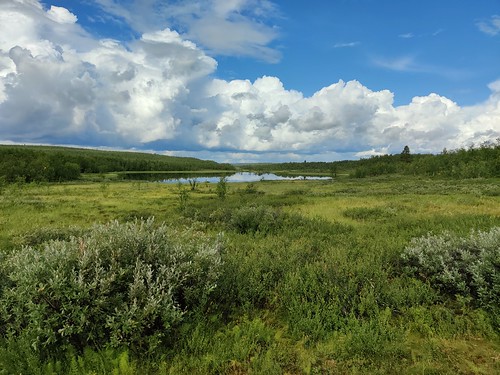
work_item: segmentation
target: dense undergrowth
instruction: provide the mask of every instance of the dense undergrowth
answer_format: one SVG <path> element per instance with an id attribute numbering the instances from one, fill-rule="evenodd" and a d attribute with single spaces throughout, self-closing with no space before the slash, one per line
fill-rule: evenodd
<path id="1" fill-rule="evenodd" d="M 230 185 L 222 200 L 214 186 L 201 186 L 188 193 L 176 187 L 153 184 L 112 183 L 104 189 L 98 184 L 85 184 L 9 187 L 0 196 L 1 209 L 10 216 L 1 218 L 3 241 L 0 290 L 0 374 L 245 374 L 431 373 L 448 374 L 492 374 L 500 372 L 499 308 L 500 224 L 498 180 L 427 180 L 400 177 L 392 179 L 344 180 L 331 183 L 303 181 Z"/>

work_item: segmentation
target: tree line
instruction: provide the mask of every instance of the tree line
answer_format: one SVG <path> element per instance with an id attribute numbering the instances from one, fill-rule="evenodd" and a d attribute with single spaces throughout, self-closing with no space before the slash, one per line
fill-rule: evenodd
<path id="1" fill-rule="evenodd" d="M 106 151 L 60 147 L 38 146 L 12 146 L 0 146 L 0 177 L 8 182 L 68 181 L 78 179 L 82 173 L 100 173 L 130 171 L 186 171 L 209 170 L 234 170 L 233 166 L 200 159 L 131 152 Z"/>
<path id="2" fill-rule="evenodd" d="M 359 178 L 389 174 L 400 174 L 434 176 L 458 178 L 500 177 L 500 138 L 493 142 L 486 142 L 479 145 L 449 151 L 445 149 L 439 154 L 412 154 L 407 145 L 400 154 L 380 155 L 358 160 L 349 160 L 330 162 L 294 162 L 267 164 L 265 163 L 259 164 L 245 165 L 244 168 L 259 172 L 279 171 L 284 172 L 312 172 L 328 174 L 334 176 L 338 174 L 347 174 L 353 177 Z"/>
<path id="3" fill-rule="evenodd" d="M 78 179 L 82 173 L 98 173 L 136 171 L 167 171 L 234 170 L 235 166 L 195 158 L 177 157 L 154 154 L 43 146 L 12 146 L 0 145 L 0 179 L 11 182 L 66 181 Z M 400 154 L 374 156 L 365 159 L 328 162 L 298 162 L 253 164 L 241 166 L 245 169 L 257 172 L 281 171 L 279 172 L 319 173 L 328 174 L 334 177 L 338 174 L 347 174 L 352 177 L 359 178 L 389 174 L 400 174 L 434 176 L 458 178 L 500 177 L 500 138 L 493 142 L 485 142 L 479 145 L 449 151 L 445 149 L 439 154 L 412 154 L 407 145 Z"/>

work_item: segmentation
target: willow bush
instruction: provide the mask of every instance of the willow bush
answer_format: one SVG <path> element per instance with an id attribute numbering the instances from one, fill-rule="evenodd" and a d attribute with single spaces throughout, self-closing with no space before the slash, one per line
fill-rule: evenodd
<path id="1" fill-rule="evenodd" d="M 472 232 L 468 237 L 461 237 L 449 231 L 439 235 L 429 235 L 413 239 L 403 252 L 402 258 L 405 269 L 410 274 L 428 282 L 442 293 L 453 296 L 457 295 L 471 299 L 479 306 L 492 312 L 498 325 L 500 322 L 500 227 L 494 227 L 487 231 Z"/>
<path id="2" fill-rule="evenodd" d="M 42 354 L 70 348 L 82 349 L 89 346 L 94 348 L 126 346 L 140 352 L 154 351 L 182 320 L 185 314 L 203 308 L 218 279 L 221 266 L 221 241 L 190 230 L 177 230 L 164 225 L 157 225 L 150 219 L 121 224 L 115 221 L 104 225 L 96 225 L 85 234 L 65 241 L 50 241 L 36 247 L 28 246 L 3 260 L 2 271 L 5 277 L 0 295 L 0 328 L 5 336 L 26 342 Z"/>

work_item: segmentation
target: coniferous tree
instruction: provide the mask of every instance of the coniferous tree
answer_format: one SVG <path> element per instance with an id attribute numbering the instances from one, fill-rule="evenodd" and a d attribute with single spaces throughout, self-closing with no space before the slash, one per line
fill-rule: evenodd
<path id="1" fill-rule="evenodd" d="M 410 149 L 408 145 L 405 145 L 403 150 L 401 154 L 401 159 L 406 162 L 411 162 L 411 156 Z"/>

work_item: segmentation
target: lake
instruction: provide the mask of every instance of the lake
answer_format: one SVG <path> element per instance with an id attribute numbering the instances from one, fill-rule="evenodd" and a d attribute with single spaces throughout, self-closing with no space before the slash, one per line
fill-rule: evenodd
<path id="1" fill-rule="evenodd" d="M 267 181 L 290 180 L 331 180 L 331 177 L 311 176 L 304 175 L 302 176 L 282 176 L 272 173 L 267 173 L 259 174 L 251 172 L 236 172 L 238 173 L 226 174 L 197 175 L 193 174 L 165 174 L 143 173 L 126 174 L 127 179 L 155 181 L 168 184 L 179 183 L 187 184 L 191 180 L 195 180 L 199 183 L 206 182 L 211 183 L 215 183 L 219 182 L 221 176 L 226 176 L 227 182 L 247 182 Z"/>

